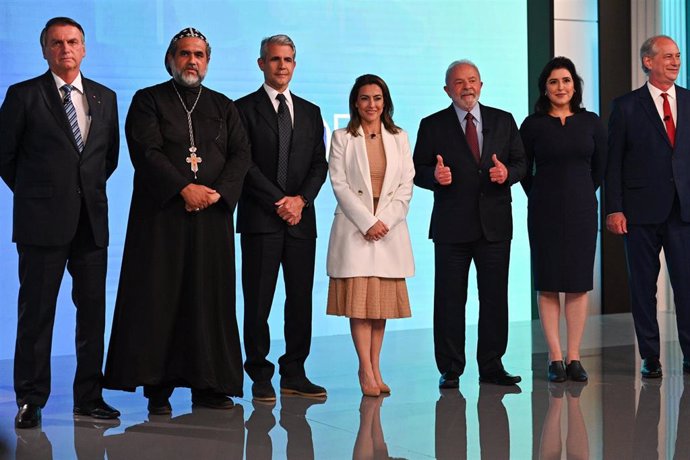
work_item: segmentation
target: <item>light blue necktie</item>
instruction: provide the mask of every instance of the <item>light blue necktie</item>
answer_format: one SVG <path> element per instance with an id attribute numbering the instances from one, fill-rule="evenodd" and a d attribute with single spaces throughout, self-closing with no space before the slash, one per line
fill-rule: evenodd
<path id="1" fill-rule="evenodd" d="M 63 101 L 63 106 L 65 111 L 79 151 L 81 153 L 85 149 L 78 122 L 76 110 L 71 98 L 71 92 L 74 88 L 70 85 L 66 84 L 61 87 L 65 94 Z"/>

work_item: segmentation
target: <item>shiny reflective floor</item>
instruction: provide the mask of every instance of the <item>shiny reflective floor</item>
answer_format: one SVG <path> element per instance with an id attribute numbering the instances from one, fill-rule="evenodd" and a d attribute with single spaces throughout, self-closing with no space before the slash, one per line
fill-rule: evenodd
<path id="1" fill-rule="evenodd" d="M 690 376 L 683 373 L 673 313 L 659 313 L 664 341 L 662 355 L 664 379 L 641 380 L 630 315 L 591 316 L 585 336 L 582 361 L 590 376 L 588 384 L 550 384 L 545 380 L 547 355 L 538 322 L 511 323 L 509 350 L 503 361 L 508 371 L 524 377 L 518 389 L 479 384 L 476 365 L 471 358 L 460 382 L 460 391 L 438 391 L 431 330 L 389 332 L 386 336 L 382 360 L 383 376 L 392 389 L 390 397 L 362 397 L 357 383 L 355 354 L 349 336 L 315 338 L 307 373 L 314 382 L 326 386 L 330 394 L 325 401 L 279 396 L 276 405 L 251 403 L 251 382 L 245 380 L 245 395 L 232 410 L 224 411 L 191 408 L 189 389 L 177 389 L 172 397 L 173 417 L 149 416 L 142 393 L 106 392 L 105 399 L 124 413 L 119 422 L 110 423 L 72 416 L 71 387 L 75 357 L 59 357 L 53 360 L 53 387 L 40 429 L 15 430 L 12 423 L 16 410 L 11 380 L 12 361 L 0 361 L 0 458 L 37 459 L 273 459 L 381 459 L 394 458 L 417 459 L 439 458 L 444 459 L 589 459 L 690 459 Z M 468 357 L 475 356 L 476 328 L 469 328 Z M 283 343 L 272 343 L 273 359 L 281 354 Z"/>

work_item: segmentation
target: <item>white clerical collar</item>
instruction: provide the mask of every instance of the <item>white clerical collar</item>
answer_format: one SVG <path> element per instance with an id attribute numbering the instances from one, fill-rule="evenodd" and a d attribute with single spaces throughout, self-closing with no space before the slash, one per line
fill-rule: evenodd
<path id="1" fill-rule="evenodd" d="M 73 88 L 77 90 L 82 94 L 84 94 L 84 92 L 82 80 L 81 73 L 78 74 L 74 81 L 70 84 Z M 58 90 L 61 90 L 62 86 L 66 85 L 67 83 L 57 75 L 51 71 L 53 77 Z"/>

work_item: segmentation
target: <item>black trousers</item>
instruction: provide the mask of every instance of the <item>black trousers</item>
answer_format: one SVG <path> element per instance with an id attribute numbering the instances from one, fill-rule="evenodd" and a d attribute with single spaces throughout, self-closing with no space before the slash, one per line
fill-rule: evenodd
<path id="1" fill-rule="evenodd" d="M 76 234 L 71 243 L 63 246 L 45 247 L 22 244 L 17 244 L 19 259 L 19 272 L 18 319 L 14 363 L 14 386 L 18 406 L 29 403 L 45 406 L 50 392 L 50 363 L 53 327 L 58 293 L 66 265 L 73 281 L 72 299 L 76 308 L 76 350 L 77 364 L 73 387 L 74 405 L 83 405 L 101 398 L 105 316 L 105 284 L 107 264 L 107 248 L 96 246 L 86 211 L 83 206 Z"/>
<path id="2" fill-rule="evenodd" d="M 469 270 L 472 260 L 476 266 L 479 301 L 479 313 L 477 359 L 480 375 L 491 375 L 503 370 L 501 359 L 506 352 L 508 333 L 508 272 L 510 252 L 510 241 L 490 242 L 484 239 L 469 243 L 445 244 L 435 243 L 434 333 L 435 356 L 438 369 L 441 373 L 450 372 L 463 373 L 466 363 L 465 350 L 466 324 L 465 320 Z"/>
<path id="3" fill-rule="evenodd" d="M 673 292 L 679 341 L 685 359 L 690 359 L 690 262 L 690 223 L 681 221 L 677 197 L 667 221 L 661 224 L 637 225 L 629 224 L 625 242 L 631 297 L 631 306 L 641 358 L 660 357 L 660 337 L 657 319 L 657 281 L 660 269 L 659 255 L 663 246 Z"/>
<path id="4" fill-rule="evenodd" d="M 270 349 L 270 337 L 268 321 L 275 292 L 279 269 L 282 267 L 286 298 L 284 308 L 284 333 L 286 345 L 285 353 L 279 358 L 280 374 L 283 379 L 302 379 L 305 375 L 304 364 L 310 351 L 312 319 L 312 292 L 313 288 L 316 239 L 300 239 L 290 236 L 286 230 L 268 234 L 241 234 L 242 260 L 242 280 L 244 300 L 244 342 L 246 357 L 245 370 L 253 381 L 260 382 L 271 380 L 274 372 L 274 365 L 266 359 Z"/>

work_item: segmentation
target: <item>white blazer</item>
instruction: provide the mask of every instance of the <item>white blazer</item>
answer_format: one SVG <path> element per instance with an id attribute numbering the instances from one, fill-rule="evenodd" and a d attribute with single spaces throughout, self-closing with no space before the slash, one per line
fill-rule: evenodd
<path id="1" fill-rule="evenodd" d="M 373 199 L 369 165 L 363 131 L 360 126 L 359 136 L 355 137 L 342 128 L 333 132 L 329 157 L 329 171 L 331 183 L 338 203 L 330 235 L 327 259 L 327 272 L 330 277 L 341 278 L 364 276 L 374 276 L 386 278 L 406 278 L 414 275 L 414 263 L 411 244 L 406 219 L 413 188 L 414 168 L 407 133 L 402 131 L 394 135 L 383 129 L 382 136 L 386 159 L 386 171 L 376 213 L 373 212 Z M 377 241 L 366 241 L 363 235 L 379 220 L 390 228 L 385 237 Z"/>

